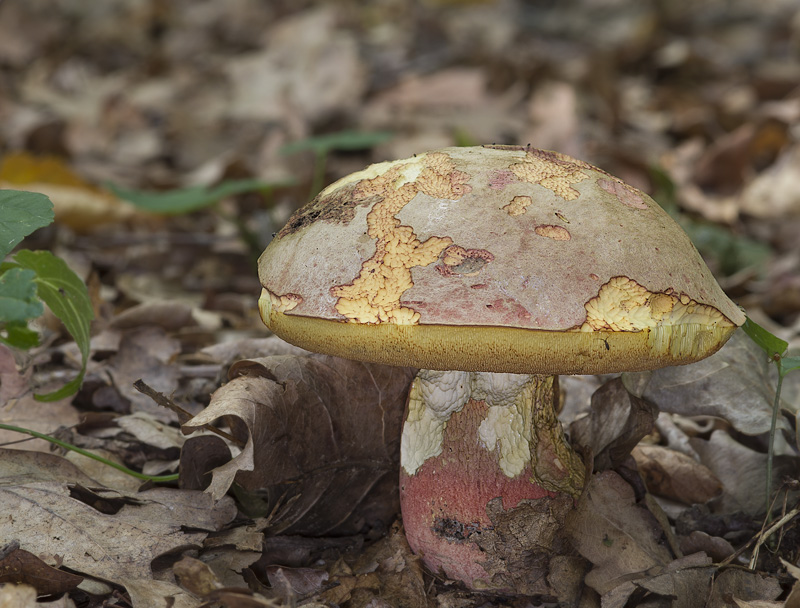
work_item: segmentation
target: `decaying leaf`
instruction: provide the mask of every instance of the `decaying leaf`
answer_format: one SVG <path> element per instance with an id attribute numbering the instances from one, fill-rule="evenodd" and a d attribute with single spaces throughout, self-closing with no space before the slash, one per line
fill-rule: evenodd
<path id="1" fill-rule="evenodd" d="M 63 483 L 77 483 L 87 486 L 97 485 L 95 481 L 89 477 L 71 462 L 60 456 L 48 453 L 0 448 L 0 486 L 11 486 L 22 485 L 34 482 L 55 481 Z"/>
<path id="2" fill-rule="evenodd" d="M 399 525 L 394 525 L 387 536 L 369 547 L 350 565 L 341 560 L 332 568 L 331 588 L 321 595 L 324 599 L 338 604 L 348 601 L 353 605 L 382 607 L 387 606 L 403 606 L 409 608 L 426 608 L 430 606 L 425 593 L 426 588 L 421 561 L 414 556 Z"/>
<path id="3" fill-rule="evenodd" d="M 712 583 L 715 570 L 711 563 L 711 559 L 700 552 L 683 558 L 676 559 L 662 568 L 655 569 L 648 577 L 634 582 L 640 590 L 671 600 L 667 605 L 671 608 L 704 608 Z"/>
<path id="4" fill-rule="evenodd" d="M 396 492 L 400 431 L 405 400 L 412 373 L 411 369 L 367 364 L 326 356 L 287 356 L 269 357 L 252 362 L 246 368 L 247 374 L 234 379 L 215 393 L 208 408 L 184 425 L 184 429 L 194 429 L 228 415 L 240 420 L 246 428 L 242 436 L 244 447 L 237 457 L 214 471 L 210 491 L 215 498 L 221 497 L 235 480 L 244 489 L 264 496 L 270 512 L 274 509 L 271 532 L 298 533 L 313 535 L 356 533 L 367 527 L 389 525 L 398 511 Z"/>
<path id="5" fill-rule="evenodd" d="M 0 559 L 0 584 L 10 583 L 30 585 L 36 589 L 38 595 L 53 595 L 66 592 L 79 584 L 84 578 L 52 567 L 44 562 L 35 555 L 22 549 L 17 549 Z M 0 605 L 8 605 L 1 602 Z"/>
<path id="6" fill-rule="evenodd" d="M 685 504 L 705 503 L 722 493 L 722 486 L 720 482 L 708 468 L 685 454 L 657 445 L 638 445 L 632 452 L 633 457 L 649 491 L 656 495 L 676 500 Z"/>
<path id="7" fill-rule="evenodd" d="M 722 571 L 715 577 L 709 600 L 706 604 L 707 608 L 729 608 L 732 597 L 745 602 L 761 600 L 774 600 L 781 594 L 781 586 L 775 577 L 761 573 L 749 571 L 739 568 L 730 568 Z"/>
<path id="8" fill-rule="evenodd" d="M 652 405 L 628 392 L 621 379 L 615 378 L 602 386 L 592 395 L 590 415 L 578 419 L 570 425 L 570 433 L 574 442 L 589 449 L 594 456 L 594 470 L 604 470 L 616 467 L 628 456 L 635 445 L 652 430 L 657 414 L 657 409 Z"/>
<path id="9" fill-rule="evenodd" d="M 181 547 L 199 544 L 207 534 L 201 530 L 214 530 L 229 522 L 236 515 L 232 500 L 228 499 L 214 505 L 204 493 L 181 490 L 159 489 L 135 494 L 136 504 L 125 505 L 114 515 L 105 514 L 70 496 L 68 486 L 57 482 L 41 482 L 26 485 L 0 488 L 0 537 L 18 539 L 21 548 L 38 555 L 60 555 L 65 566 L 76 572 L 125 585 L 132 581 L 152 579 L 151 562 L 157 557 Z M 184 526 L 193 528 L 193 532 L 182 531 Z"/>
<path id="10" fill-rule="evenodd" d="M 644 507 L 636 503 L 633 489 L 617 474 L 611 471 L 605 471 L 596 474 L 589 480 L 575 510 L 566 516 L 566 531 L 577 551 L 594 565 L 585 578 L 586 584 L 604 596 L 619 587 L 624 588 L 615 592 L 630 595 L 634 590 L 633 580 L 645 577 L 651 568 L 665 566 L 671 561 L 672 557 L 669 550 L 661 539 L 660 526 L 652 514 Z"/>
<path id="11" fill-rule="evenodd" d="M 85 232 L 104 224 L 127 220 L 141 214 L 131 205 L 122 201 L 107 191 L 91 185 L 78 176 L 60 159 L 53 157 L 36 157 L 23 153 L 6 155 L 0 163 L 0 188 L 29 190 L 47 195 L 53 201 L 56 220 L 75 230 Z"/>
<path id="12" fill-rule="evenodd" d="M 732 513 L 740 511 L 753 515 L 763 512 L 767 455 L 738 442 L 726 432 L 717 430 L 707 439 L 697 437 L 690 440 L 692 446 L 700 456 L 701 460 L 722 483 L 723 492 L 714 504 L 714 510 L 723 513 Z M 781 455 L 776 457 L 773 467 L 773 479 L 774 487 L 778 487 L 782 476 L 796 474 L 798 463 L 798 457 Z"/>

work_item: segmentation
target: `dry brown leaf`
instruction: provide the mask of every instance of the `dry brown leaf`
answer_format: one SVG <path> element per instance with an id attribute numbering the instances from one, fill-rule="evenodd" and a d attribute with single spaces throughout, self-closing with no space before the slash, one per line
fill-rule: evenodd
<path id="1" fill-rule="evenodd" d="M 711 591 L 710 597 L 706 605 L 707 608 L 730 608 L 732 598 L 746 602 L 775 600 L 782 592 L 781 586 L 776 578 L 766 574 L 744 570 L 739 568 L 730 568 L 722 571 L 716 576 Z"/>
<path id="2" fill-rule="evenodd" d="M 723 430 L 713 431 L 708 440 L 697 437 L 690 440 L 692 446 L 699 455 L 703 464 L 708 467 L 721 482 L 723 487 L 723 492 L 713 504 L 714 512 L 733 513 L 740 511 L 753 515 L 763 512 L 767 455 L 756 451 L 738 442 Z M 774 487 L 779 487 L 781 476 L 797 474 L 798 458 L 789 456 L 776 456 L 773 467 Z"/>
<path id="3" fill-rule="evenodd" d="M 421 560 L 412 553 L 402 529 L 399 524 L 394 524 L 388 535 L 365 550 L 354 565 L 354 571 L 363 573 L 375 571 L 380 578 L 381 588 L 378 600 L 389 606 L 403 606 L 409 608 L 427 608 L 429 604 L 427 598 L 424 571 Z"/>
<path id="4" fill-rule="evenodd" d="M 701 552 L 707 554 L 715 563 L 719 563 L 732 555 L 735 551 L 734 547 L 725 539 L 718 536 L 712 536 L 704 532 L 698 530 L 694 530 L 687 536 L 680 537 L 680 548 L 686 555 Z"/>
<path id="5" fill-rule="evenodd" d="M 29 190 L 47 195 L 53 203 L 56 221 L 62 223 L 79 232 L 86 232 L 104 224 L 128 220 L 138 215 L 145 216 L 130 204 L 120 200 L 109 192 L 93 186 L 75 174 L 62 160 L 52 157 L 36 157 L 23 153 L 7 154 L 0 163 L 0 188 Z"/>
<path id="6" fill-rule="evenodd" d="M 334 7 L 324 6 L 284 19 L 271 28 L 265 50 L 248 54 L 239 53 L 224 66 L 224 72 L 231 77 L 232 95 L 228 103 L 220 106 L 229 118 L 265 121 L 283 119 L 292 112 L 298 112 L 304 120 L 315 122 L 333 114 L 353 109 L 360 99 L 365 86 L 364 70 L 355 41 L 350 33 L 336 26 L 336 13 Z"/>
<path id="7" fill-rule="evenodd" d="M 311 568 L 289 568 L 277 566 L 271 566 L 266 569 L 267 577 L 270 585 L 280 597 L 288 601 L 297 596 L 303 597 L 319 593 L 323 588 L 329 577 L 327 571 Z"/>
<path id="8" fill-rule="evenodd" d="M 410 369 L 361 363 L 333 357 L 313 356 L 274 356 L 250 363 L 247 368 L 249 375 L 236 378 L 215 393 L 208 408 L 184 425 L 184 429 L 194 429 L 224 416 L 233 416 L 246 424 L 246 442 L 240 455 L 214 471 L 210 491 L 215 498 L 222 496 L 235 478 L 238 484 L 265 497 L 270 510 L 277 507 L 270 532 L 275 533 L 300 533 L 310 535 L 357 533 L 365 526 L 388 525 L 397 511 L 396 493 L 399 441 L 404 404 L 412 373 Z"/>
<path id="9" fill-rule="evenodd" d="M 416 110 L 420 108 L 437 109 L 451 109 L 455 107 L 471 107 L 476 108 L 486 104 L 486 93 L 487 77 L 483 70 L 472 68 L 450 68 L 425 76 L 411 75 L 396 86 L 378 96 L 373 102 L 375 106 L 386 106 L 388 110 Z"/>
<path id="10" fill-rule="evenodd" d="M 649 491 L 656 495 L 676 500 L 685 504 L 705 503 L 722 493 L 722 484 L 707 467 L 686 455 L 659 445 L 638 445 L 632 452 L 633 457 Z"/>
<path id="11" fill-rule="evenodd" d="M 663 568 L 658 569 L 650 576 L 635 582 L 636 586 L 670 600 L 669 608 L 704 608 L 712 583 L 715 570 L 711 565 L 711 559 L 701 553 L 697 553 L 673 561 Z"/>
<path id="12" fill-rule="evenodd" d="M 18 369 L 14 355 L 10 348 L 4 344 L 0 344 L 0 406 L 5 406 L 13 398 L 20 398 L 28 389 L 28 379 Z"/>
<path id="13" fill-rule="evenodd" d="M 222 586 L 209 566 L 200 560 L 187 556 L 174 564 L 173 571 L 182 586 L 193 594 L 200 597 L 206 596 Z"/>
<path id="14" fill-rule="evenodd" d="M 180 351 L 180 345 L 177 339 L 169 336 L 160 327 L 146 326 L 125 333 L 122 337 L 118 352 L 106 361 L 106 371 L 112 377 L 114 387 L 122 397 L 131 403 L 131 411 L 138 411 L 150 413 L 154 418 L 163 422 L 170 422 L 175 420 L 174 414 L 153 402 L 150 398 L 133 388 L 133 382 L 142 378 L 152 389 L 169 395 L 177 386 L 179 370 L 175 365 L 168 365 Z"/>
<path id="15" fill-rule="evenodd" d="M 87 486 L 94 486 L 98 483 L 89 477 L 71 462 L 60 456 L 50 453 L 0 448 L 0 486 L 12 486 L 23 485 L 34 482 L 57 481 L 63 483 L 75 483 Z"/>
<path id="16" fill-rule="evenodd" d="M 132 602 L 133 608 L 199 608 L 201 604 L 199 600 L 171 582 L 148 578 L 146 579 L 128 579 L 123 582 Z"/>
<path id="17" fill-rule="evenodd" d="M 800 164 L 800 145 L 796 144 L 786 149 L 776 162 L 756 177 L 752 182 L 747 185 L 741 195 L 741 208 L 743 212 L 762 218 L 779 218 L 787 216 L 800 214 L 800 172 L 798 168 Z"/>
<path id="18" fill-rule="evenodd" d="M 18 539 L 21 547 L 38 555 L 61 555 L 64 565 L 74 571 L 121 584 L 139 579 L 152 579 L 151 563 L 154 558 L 181 547 L 200 544 L 206 535 L 205 531 L 183 532 L 182 527 L 197 530 L 214 530 L 229 522 L 235 516 L 235 508 L 230 498 L 216 505 L 203 493 L 182 490 L 158 489 L 134 495 L 141 504 L 125 505 L 115 515 L 107 515 L 70 496 L 67 485 L 55 482 L 44 482 L 0 488 L 0 537 Z"/>
<path id="19" fill-rule="evenodd" d="M 596 474 L 589 480 L 578 502 L 577 509 L 567 515 L 566 531 L 577 551 L 594 565 L 584 581 L 603 596 L 613 591 L 626 597 L 635 590 L 632 581 L 645 577 L 650 568 L 667 565 L 671 560 L 671 554 L 661 540 L 661 529 L 657 521 L 649 511 L 636 503 L 633 489 L 617 474 L 609 470 Z"/>
<path id="20" fill-rule="evenodd" d="M 79 413 L 72 404 L 73 396 L 68 397 L 57 401 L 45 402 L 37 400 L 32 391 L 28 389 L 21 397 L 13 398 L 6 402 L 0 402 L 0 422 L 33 430 L 47 434 L 52 434 L 62 427 L 71 427 L 79 422 Z M 28 436 L 12 431 L 0 430 L 0 443 L 26 450 L 46 452 L 50 452 L 53 445 L 41 439 L 32 439 Z M 36 387 L 37 392 L 48 392 L 40 387 Z M 16 445 L 21 439 L 25 442 Z"/>
<path id="21" fill-rule="evenodd" d="M 604 470 L 617 467 L 626 459 L 638 442 L 652 430 L 657 414 L 657 409 L 649 403 L 629 393 L 620 378 L 615 378 L 602 386 L 592 395 L 590 414 L 577 420 L 570 425 L 570 434 L 574 443 L 589 449 L 594 457 L 594 470 Z"/>
<path id="22" fill-rule="evenodd" d="M 49 566 L 32 553 L 21 549 L 17 549 L 0 560 L 0 584 L 10 583 L 30 585 L 36 589 L 38 595 L 54 595 L 63 593 L 76 587 L 84 578 Z"/>

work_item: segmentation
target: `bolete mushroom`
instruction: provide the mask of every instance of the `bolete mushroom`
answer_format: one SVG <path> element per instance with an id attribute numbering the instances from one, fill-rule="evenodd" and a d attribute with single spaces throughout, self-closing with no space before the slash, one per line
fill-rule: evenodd
<path id="1" fill-rule="evenodd" d="M 650 197 L 594 166 L 558 153 L 510 145 L 442 149 L 391 162 L 379 163 L 340 179 L 295 213 L 259 259 L 261 317 L 269 328 L 283 339 L 310 350 L 353 359 L 421 368 L 411 386 L 401 444 L 401 501 L 403 521 L 409 543 L 430 568 L 475 588 L 493 588 L 478 540 L 492 526 L 486 504 L 500 496 L 505 510 L 523 501 L 580 494 L 585 467 L 565 439 L 556 415 L 558 375 L 644 370 L 694 362 L 716 352 L 744 320 L 743 312 L 726 297 L 684 232 Z"/>

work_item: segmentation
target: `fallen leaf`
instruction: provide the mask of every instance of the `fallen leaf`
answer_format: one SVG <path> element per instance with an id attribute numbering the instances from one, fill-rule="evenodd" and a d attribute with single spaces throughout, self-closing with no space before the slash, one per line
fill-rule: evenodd
<path id="1" fill-rule="evenodd" d="M 775 391 L 775 384 L 770 374 L 770 364 L 762 350 L 741 331 L 737 331 L 721 350 L 706 359 L 689 365 L 668 367 L 650 372 L 624 373 L 623 378 L 626 386 L 634 394 L 654 403 L 660 410 L 687 416 L 705 415 L 718 417 L 728 421 L 740 432 L 750 435 L 757 435 L 769 431 Z M 779 418 L 779 428 L 788 429 L 785 422 Z M 787 403 L 787 409 L 793 410 Z"/>
<path id="2" fill-rule="evenodd" d="M 98 485 L 94 480 L 86 475 L 72 463 L 64 458 L 54 454 L 34 451 L 0 448 L 0 486 L 16 486 L 36 482 L 56 481 L 64 483 L 75 483 L 87 486 Z"/>
<path id="3" fill-rule="evenodd" d="M 800 159 L 800 146 L 795 144 L 784 151 L 775 163 L 766 169 L 743 189 L 740 202 L 742 211 L 756 217 L 765 218 L 779 218 L 796 214 L 800 211 L 800 173 L 797 169 Z"/>
<path id="4" fill-rule="evenodd" d="M 716 563 L 721 562 L 732 555 L 735 551 L 733 545 L 725 539 L 718 536 L 712 536 L 704 532 L 697 530 L 693 530 L 688 536 L 680 537 L 680 548 L 686 555 L 701 552 L 705 553 Z"/>
<path id="5" fill-rule="evenodd" d="M 182 427 L 187 430 L 198 428 L 224 416 L 239 418 L 246 426 L 243 451 L 228 463 L 214 470 L 210 491 L 215 498 L 222 496 L 235 480 L 243 488 L 264 497 L 270 511 L 277 509 L 269 532 L 314 535 L 358 533 L 366 526 L 387 526 L 397 512 L 397 486 L 399 439 L 405 400 L 412 375 L 411 369 L 368 364 L 332 357 L 314 355 L 269 357 L 247 364 L 247 375 L 235 378 L 216 392 L 207 408 Z"/>
<path id="6" fill-rule="evenodd" d="M 649 511 L 636 503 L 633 489 L 617 474 L 611 471 L 603 471 L 592 476 L 587 484 L 575 510 L 568 514 L 566 520 L 566 530 L 576 550 L 594 565 L 584 581 L 603 596 L 623 586 L 617 593 L 630 595 L 634 590 L 633 580 L 645 577 L 652 567 L 667 565 L 671 560 L 671 553 L 661 541 L 661 529 L 657 521 Z"/>
<path id="7" fill-rule="evenodd" d="M 54 595 L 63 593 L 74 588 L 82 581 L 83 577 L 54 568 L 48 565 L 32 553 L 18 548 L 0 560 L 0 584 L 10 583 L 19 584 L 26 584 L 35 588 L 38 595 Z"/>
<path id="8" fill-rule="evenodd" d="M 123 334 L 118 351 L 106 361 L 106 371 L 111 377 L 114 387 L 124 399 L 131 403 L 131 411 L 146 412 L 161 422 L 175 421 L 175 415 L 156 404 L 147 396 L 136 390 L 132 385 L 136 380 L 142 379 L 154 390 L 167 394 L 174 390 L 178 382 L 178 369 L 169 363 L 181 351 L 178 340 L 166 334 L 163 329 L 153 326 L 144 326 Z"/>
<path id="9" fill-rule="evenodd" d="M 713 580 L 715 568 L 711 566 L 711 560 L 701 552 L 672 561 L 663 568 L 658 569 L 650 576 L 635 582 L 636 586 L 649 592 L 663 597 L 669 601 L 670 608 L 704 608 Z"/>
<path id="10" fill-rule="evenodd" d="M 638 445 L 632 452 L 633 457 L 649 491 L 656 495 L 676 500 L 685 504 L 705 503 L 722 493 L 722 484 L 706 466 L 684 454 L 659 445 Z"/>
<path id="11" fill-rule="evenodd" d="M 0 605 L 9 608 L 37 608 L 36 595 L 36 589 L 30 585 L 22 584 L 18 585 L 12 584 L 7 584 L 0 587 Z"/>
<path id="12" fill-rule="evenodd" d="M 280 21 L 271 28 L 268 46 L 263 50 L 248 54 L 238 53 L 223 68 L 231 79 L 232 97 L 223 107 L 228 118 L 266 121 L 283 119 L 291 111 L 298 112 L 306 120 L 315 122 L 331 115 L 353 109 L 360 99 L 365 85 L 363 66 L 357 50 L 356 42 L 348 31 L 336 27 L 336 13 L 332 7 L 324 6 L 316 9 L 304 11 Z"/>
<path id="13" fill-rule="evenodd" d="M 658 411 L 653 405 L 631 394 L 625 387 L 620 378 L 615 378 L 603 385 L 592 395 L 589 415 L 575 420 L 570 426 L 570 435 L 574 443 L 589 449 L 594 456 L 594 470 L 604 470 L 617 467 L 627 458 L 636 444 L 652 430 Z"/>
<path id="14" fill-rule="evenodd" d="M 738 442 L 723 430 L 717 430 L 707 439 L 696 437 L 690 440 L 692 446 L 699 455 L 703 464 L 708 467 L 721 482 L 723 487 L 723 492 L 713 504 L 714 511 L 724 513 L 733 513 L 739 511 L 752 515 L 765 512 L 765 485 L 767 454 L 756 451 Z M 780 455 L 775 458 L 773 466 L 773 487 L 779 487 L 782 475 L 795 475 L 800 462 L 797 457 Z"/>
<path id="15" fill-rule="evenodd" d="M 104 514 L 70 496 L 66 484 L 54 482 L 42 482 L 18 486 L 0 487 L 0 537 L 18 539 L 21 547 L 35 554 L 57 554 L 62 556 L 64 566 L 75 572 L 122 584 L 129 580 L 152 579 L 151 562 L 158 556 L 182 547 L 200 544 L 207 533 L 199 530 L 214 530 L 229 522 L 236 513 L 231 499 L 213 506 L 210 498 L 202 493 L 162 488 L 134 495 L 141 504 L 123 506 L 115 515 Z M 195 531 L 185 533 L 184 526 Z"/>
<path id="16" fill-rule="evenodd" d="M 79 232 L 86 232 L 104 224 L 129 220 L 137 215 L 142 216 L 133 206 L 120 200 L 109 192 L 90 184 L 77 175 L 60 159 L 53 157 L 37 157 L 24 153 L 6 154 L 0 163 L 0 188 L 11 189 L 21 189 L 44 194 L 53 202 L 56 222 L 62 223 Z"/>
<path id="17" fill-rule="evenodd" d="M 222 586 L 211 569 L 205 563 L 200 560 L 187 556 L 174 564 L 173 571 L 182 586 L 193 594 L 200 597 L 206 596 Z"/>
<path id="18" fill-rule="evenodd" d="M 782 592 L 781 586 L 775 577 L 762 573 L 749 571 L 738 568 L 729 568 L 719 572 L 715 578 L 707 604 L 707 608 L 729 608 L 731 599 L 735 598 L 740 601 L 748 602 L 762 600 L 775 600 Z"/>

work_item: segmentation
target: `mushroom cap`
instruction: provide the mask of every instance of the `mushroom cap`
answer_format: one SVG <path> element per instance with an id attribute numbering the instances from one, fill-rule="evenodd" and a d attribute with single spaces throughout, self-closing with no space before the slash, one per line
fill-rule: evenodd
<path id="1" fill-rule="evenodd" d="M 336 181 L 294 214 L 259 258 L 259 276 L 263 289 L 259 304 L 264 323 L 283 339 L 313 351 L 355 359 L 431 369 L 546 374 L 587 373 L 651 369 L 699 360 L 718 350 L 746 317 L 724 293 L 682 229 L 646 194 L 595 167 L 559 153 L 514 146 L 485 146 L 441 149 L 401 160 L 376 164 Z"/>

